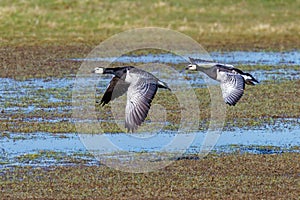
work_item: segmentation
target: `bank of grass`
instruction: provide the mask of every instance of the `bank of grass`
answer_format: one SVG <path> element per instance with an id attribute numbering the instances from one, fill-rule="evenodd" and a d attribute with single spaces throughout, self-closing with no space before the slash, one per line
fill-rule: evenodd
<path id="1" fill-rule="evenodd" d="M 147 173 L 128 173 L 112 169 L 105 166 L 90 166 L 37 168 L 27 167 L 18 167 L 12 170 L 1 170 L 0 176 L 1 190 L 1 198 L 6 199 L 26 199 L 30 198 L 49 199 L 151 199 L 254 199 L 298 199 L 300 191 L 299 184 L 299 178 L 300 168 L 299 164 L 300 154 L 296 153 L 282 153 L 284 154 L 271 155 L 235 154 L 214 156 L 210 154 L 207 158 L 198 160 L 183 160 L 175 161 L 168 166 L 159 170 Z"/>
<path id="2" fill-rule="evenodd" d="M 243 98 L 234 106 L 230 106 L 223 104 L 226 108 L 225 130 L 236 127 L 246 128 L 253 127 L 258 127 L 267 124 L 273 125 L 277 122 L 285 122 L 295 124 L 300 115 L 300 80 L 277 82 L 276 81 L 268 82 L 254 86 L 247 86 Z M 12 132 L 40 132 L 63 133 L 76 132 L 76 128 L 72 120 L 76 120 L 80 123 L 80 119 L 75 119 L 72 115 L 73 110 L 69 109 L 62 111 L 52 111 L 41 109 L 37 111 L 29 113 L 25 113 L 21 111 L 7 112 L 4 108 L 1 114 L 3 118 L 0 122 L 0 129 Z M 175 95 L 168 91 L 160 90 L 155 97 L 152 104 L 159 104 L 167 109 L 167 120 L 169 124 L 165 129 L 176 130 L 180 124 L 181 116 L 181 109 Z M 200 120 L 199 130 L 206 130 L 209 124 L 211 115 L 210 95 L 208 89 L 204 88 L 195 88 L 194 90 L 199 102 L 199 122 Z M 104 131 L 112 133 L 122 131 L 114 122 L 114 115 L 111 111 L 110 104 L 103 107 L 97 104 L 95 110 L 98 119 L 102 120 L 101 126 Z M 62 108 L 71 106 L 71 99 L 66 99 L 66 102 L 59 102 L 58 106 Z M 48 103 L 45 101 L 40 105 L 38 102 L 37 106 L 56 108 L 54 103 Z M 88 133 L 99 133 L 98 127 L 90 128 L 94 126 L 87 126 Z M 36 99 L 27 99 L 23 106 L 27 106 L 32 105 L 32 101 L 36 102 Z M 95 99 L 101 99 L 102 93 Z M 289 121 L 290 117 L 295 121 Z M 70 94 L 65 96 L 70 98 Z M 219 88 L 218 84 L 216 87 Z"/>
<path id="3" fill-rule="evenodd" d="M 245 1 L 241 0 L 229 1 L 224 0 L 218 1 L 205 0 L 201 1 L 194 0 L 182 1 L 173 0 L 167 1 L 156 0 L 152 1 L 95 1 L 73 1 L 69 0 L 55 1 L 30 0 L 26 1 L 10 0 L 1 0 L 0 5 L 0 40 L 1 46 L 56 45 L 76 45 L 80 44 L 93 46 L 113 35 L 132 28 L 155 27 L 167 28 L 184 33 L 196 40 L 206 48 L 215 50 L 242 49 L 251 49 L 285 50 L 299 48 L 300 23 L 298 10 L 300 2 L 291 0 L 283 1 Z"/>

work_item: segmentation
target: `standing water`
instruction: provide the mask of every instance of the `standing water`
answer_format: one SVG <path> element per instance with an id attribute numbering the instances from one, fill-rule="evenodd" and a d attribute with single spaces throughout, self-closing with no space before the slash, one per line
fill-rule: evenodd
<path id="1" fill-rule="evenodd" d="M 72 91 L 75 74 L 71 77 L 65 78 L 31 79 L 20 81 L 8 78 L 0 78 L 0 107 L 2 110 L 1 121 L 13 123 L 17 120 L 25 122 L 48 122 L 53 123 L 66 122 L 74 122 L 71 116 L 72 109 L 71 105 Z M 82 163 L 90 165 L 99 164 L 88 152 L 76 133 L 62 133 L 54 134 L 50 132 L 33 132 L 29 133 L 11 132 L 2 130 L 0 137 L 0 167 L 14 166 L 19 165 L 41 166 L 60 165 L 74 165 L 78 163 Z M 235 151 L 257 153 L 299 152 L 300 142 L 300 135 L 299 118 L 294 118 L 287 122 L 281 123 L 280 119 L 273 125 L 258 127 L 254 128 L 246 127 L 242 129 L 238 128 L 223 131 L 213 151 L 230 153 Z M 223 53 L 215 52 L 210 54 L 217 62 L 246 65 L 255 65 L 296 66 L 300 65 L 300 52 L 296 51 L 289 52 L 233 52 Z M 160 151 L 162 145 L 164 145 L 173 138 L 176 132 L 168 131 L 161 131 L 155 135 L 144 133 L 142 137 L 135 137 L 134 135 L 123 133 L 114 134 L 106 133 L 105 137 L 120 147 L 122 151 L 139 152 L 143 152 Z M 251 70 L 251 74 L 264 84 L 265 81 L 272 80 L 299 80 L 300 76 L 299 69 L 296 67 L 281 69 L 277 67 L 273 70 Z M 150 54 L 143 56 L 125 56 L 117 59 L 119 62 L 128 63 L 137 63 L 141 62 L 146 63 L 152 62 L 174 64 L 187 63 L 184 59 L 172 54 Z M 186 154 L 195 154 L 199 152 L 206 133 L 206 131 L 198 131 L 194 140 L 187 150 Z M 191 84 L 195 87 L 201 87 L 206 83 L 195 73 L 187 74 L 183 72 L 182 76 L 187 76 Z M 53 112 L 62 114 L 54 117 L 37 117 L 35 114 L 41 111 Z M 100 93 L 103 93 L 111 77 L 105 77 L 99 84 Z M 116 58 L 95 58 L 95 60 L 101 60 L 112 61 Z M 76 58 L 75 61 L 82 61 L 85 59 Z M 16 117 L 16 113 L 22 117 Z"/>

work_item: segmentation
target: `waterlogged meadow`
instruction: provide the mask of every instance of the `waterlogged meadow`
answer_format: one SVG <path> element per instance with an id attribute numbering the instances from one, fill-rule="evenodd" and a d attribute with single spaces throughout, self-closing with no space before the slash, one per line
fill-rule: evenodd
<path id="1" fill-rule="evenodd" d="M 80 123 L 87 119 L 91 123 L 100 123 L 101 130 L 94 128 L 88 130 L 86 134 L 106 134 L 111 141 L 121 140 L 123 150 L 136 152 L 159 151 L 161 144 L 157 141 L 172 140 L 172 135 L 177 134 L 180 123 L 180 109 L 175 95 L 165 91 L 159 91 L 152 104 L 161 104 L 168 110 L 166 120 L 161 130 L 156 130 L 158 134 L 153 141 L 147 140 L 153 133 L 154 129 L 148 133 L 144 131 L 144 139 L 131 140 L 122 127 L 125 121 L 117 122 L 110 106 L 101 107 L 98 103 L 110 80 L 110 76 L 98 77 L 96 85 L 94 104 L 97 118 L 84 119 L 76 118 L 71 114 L 78 109 L 82 109 L 83 105 L 75 109 L 71 99 L 75 82 L 75 74 L 71 74 L 67 77 L 29 78 L 22 80 L 11 78 L 1 78 L 1 98 L 0 103 L 2 110 L 0 126 L 2 130 L 1 139 L 1 147 L 4 155 L 1 159 L 2 167 L 25 165 L 66 165 L 78 164 L 80 160 L 84 163 L 98 163 L 96 159 L 91 156 L 77 134 L 75 123 Z M 255 63 L 258 55 L 254 52 L 232 52 L 232 56 L 237 54 L 241 56 L 234 56 L 232 62 L 237 64 L 242 69 L 251 72 L 261 83 L 255 86 L 247 86 L 243 97 L 235 107 L 227 106 L 226 116 L 222 133 L 213 151 L 219 153 L 240 151 L 254 153 L 299 152 L 299 131 L 299 84 L 300 78 L 297 67 L 299 59 L 289 60 L 288 52 L 280 59 L 274 59 L 274 53 L 265 53 L 259 56 L 264 58 L 263 63 Z M 194 73 L 180 72 L 181 80 L 187 82 L 193 89 L 199 102 L 200 115 L 197 136 L 188 149 L 186 154 L 197 154 L 200 150 L 210 123 L 211 111 L 211 100 L 207 85 L 201 73 Z M 183 58 L 170 54 L 150 54 L 142 56 L 121 57 L 119 62 L 135 65 L 139 63 L 163 62 L 181 72 L 185 64 Z M 217 61 L 223 62 L 228 60 L 230 53 L 216 53 L 211 53 Z M 72 62 L 82 62 L 84 58 L 71 58 Z M 149 116 L 144 123 L 151 127 Z M 218 82 L 212 82 L 213 87 L 218 87 Z M 168 76 L 161 75 L 168 83 Z M 290 52 L 294 56 L 299 56 L 297 52 Z M 88 76 L 86 81 L 94 78 L 93 76 Z M 175 80 L 174 84 L 180 84 L 180 80 Z M 86 157 L 90 157 L 91 161 L 86 162 Z M 45 157 L 46 152 L 52 152 Z M 75 154 L 77 159 L 72 159 Z M 62 155 L 66 157 L 64 162 Z M 250 66 L 245 63 L 252 63 Z M 158 142 L 157 146 L 152 145 Z"/>
<path id="2" fill-rule="evenodd" d="M 181 124 L 181 109 L 175 94 L 168 91 L 159 90 L 151 105 L 161 105 L 167 110 L 165 121 L 156 125 L 149 116 L 137 135 L 124 132 L 124 121 L 115 118 L 111 104 L 101 108 L 99 102 L 112 76 L 95 76 L 90 73 L 83 77 L 86 82 L 96 81 L 91 85 L 95 86 L 92 96 L 81 96 L 82 103 L 91 101 L 97 116 L 87 116 L 83 118 L 73 113 L 82 111 L 84 104 L 74 103 L 74 90 L 78 68 L 85 58 L 71 54 L 65 58 L 42 60 L 40 66 L 47 66 L 36 69 L 35 74 L 30 73 L 37 61 L 28 66 L 29 60 L 17 60 L 18 68 L 8 68 L 1 72 L 0 85 L 1 128 L 0 141 L 0 172 L 3 198 L 28 198 L 32 197 L 43 198 L 51 197 L 58 198 L 82 198 L 82 194 L 88 197 L 95 195 L 105 198 L 120 198 L 120 193 L 134 198 L 141 187 L 150 187 L 141 194 L 145 197 L 176 197 L 184 191 L 189 191 L 186 196 L 197 199 L 212 196 L 210 192 L 215 192 L 214 198 L 220 195 L 241 197 L 242 191 L 248 191 L 246 196 L 260 192 L 262 196 L 269 195 L 294 198 L 298 193 L 300 137 L 299 132 L 300 88 L 299 65 L 300 60 L 298 51 L 281 53 L 271 52 L 211 52 L 212 58 L 219 62 L 231 63 L 243 70 L 249 72 L 261 82 L 255 86 L 246 86 L 245 94 L 234 108 L 224 104 L 227 109 L 223 128 L 215 140 L 215 144 L 205 158 L 200 154 L 203 150 L 210 124 L 211 110 L 211 99 L 208 84 L 201 73 L 188 73 L 182 70 L 187 63 L 184 59 L 170 53 L 125 55 L 112 65 L 142 65 L 161 63 L 174 69 L 179 75 L 175 82 L 165 74 L 153 73 L 169 83 L 175 88 L 182 83 L 188 84 L 192 89 L 179 92 L 184 95 L 191 91 L 195 93 L 199 107 L 199 122 L 189 145 L 177 142 L 175 146 L 168 146 L 180 133 L 184 139 L 186 133 L 178 132 Z M 150 159 L 150 165 L 142 165 L 142 169 L 149 172 L 145 174 L 130 175 L 131 173 L 123 172 L 122 163 L 129 164 L 128 172 L 138 165 L 131 162 Z M 103 140 L 101 151 L 95 155 L 87 141 L 99 141 L 99 134 Z M 77 128 L 80 124 L 87 125 L 82 134 Z M 219 88 L 218 83 L 212 80 L 210 88 Z M 154 170 L 152 165 L 158 165 L 165 162 L 169 163 Z M 274 190 L 277 184 L 284 185 L 285 189 Z M 114 144 L 118 149 L 108 147 L 105 141 Z M 116 58 L 103 58 L 109 62 Z M 180 192 L 170 192 L 172 187 Z M 150 110 L 150 117 L 157 115 Z M 53 64 L 59 71 L 48 66 Z M 124 184 L 131 189 L 123 190 Z M 154 179 L 147 178 L 146 174 L 150 175 Z M 73 185 L 79 185 L 75 191 Z M 25 193 L 21 188 L 28 188 Z M 121 161 L 121 169 L 117 163 Z M 158 189 L 157 185 L 165 186 Z M 46 74 L 43 69 L 49 69 Z M 84 134 L 90 140 L 85 140 Z M 166 152 L 164 146 L 168 147 Z"/>
<path id="3" fill-rule="evenodd" d="M 299 199 L 300 106 L 299 1 L 176 1 L 89 1 L 29 1 L 1 0 L 0 5 L 0 180 L 1 199 L 137 199 L 254 199 Z M 122 65 L 161 64 L 171 67 L 179 74 L 177 84 L 181 81 L 189 85 L 191 90 L 180 91 L 183 95 L 193 91 L 199 105 L 199 122 L 193 132 L 194 138 L 185 149 L 182 142 L 162 152 L 161 146 L 168 146 L 170 140 L 176 139 L 180 125 L 181 107 L 174 93 L 178 85 L 165 74 L 161 77 L 164 81 L 172 83 L 174 92 L 159 91 L 153 101 L 152 108 L 140 133 L 135 135 L 124 132 L 124 122 L 116 118 L 112 105 L 101 107 L 99 102 L 111 77 L 107 76 L 96 77 L 87 72 L 86 81 L 95 81 L 92 102 L 89 96 L 81 96 L 82 104 L 74 103 L 74 89 L 79 68 L 96 45 L 114 35 L 127 30 L 146 27 L 167 28 L 188 35 L 204 47 L 215 61 L 232 64 L 251 74 L 261 82 L 255 86 L 247 86 L 244 95 L 234 108 L 227 106 L 223 129 L 215 136 L 216 144 L 204 158 L 201 153 L 210 126 L 211 100 L 207 83 L 201 73 L 189 73 L 181 71 L 188 62 L 180 57 L 167 52 L 148 50 L 121 56 L 112 66 Z M 106 155 L 97 159 L 84 141 L 83 136 L 95 141 L 102 135 L 105 139 L 101 146 L 113 143 L 120 149 L 105 149 Z M 158 169 L 143 173 L 131 173 L 121 168 L 117 169 L 119 164 L 129 163 L 129 170 L 138 167 L 137 158 L 149 161 L 144 168 L 156 165 Z M 96 114 L 83 117 L 73 112 L 81 112 L 85 102 L 89 102 Z M 154 123 L 157 112 L 166 109 L 164 122 Z M 94 60 L 114 61 L 113 56 Z M 212 80 L 210 88 L 219 88 L 218 83 Z M 179 138 L 189 137 L 187 133 L 181 133 Z M 77 130 L 84 127 L 84 134 Z"/>
<path id="4" fill-rule="evenodd" d="M 235 107 L 227 106 L 226 117 L 223 129 L 214 147 L 204 160 L 199 155 L 209 127 L 211 113 L 209 90 L 201 74 L 181 72 L 179 78 L 191 85 L 199 102 L 199 125 L 194 140 L 186 149 L 178 149 L 180 145 L 172 149 L 160 153 L 162 146 L 173 140 L 180 125 L 180 109 L 176 103 L 176 97 L 165 91 L 160 91 L 152 103 L 162 105 L 169 110 L 166 122 L 158 132 L 144 132 L 134 135 L 126 133 L 116 123 L 110 106 L 101 107 L 98 103 L 111 77 L 105 76 L 97 79 L 94 102 L 97 119 L 82 119 L 73 117 L 74 107 L 72 99 L 76 73 L 65 77 L 55 76 L 44 78 L 40 75 L 36 78 L 0 78 L 1 86 L 1 136 L 1 155 L 0 159 L 3 197 L 21 198 L 28 197 L 67 197 L 82 198 L 82 190 L 86 196 L 119 197 L 120 192 L 133 198 L 136 194 L 121 190 L 124 184 L 134 193 L 139 187 L 149 185 L 149 194 L 141 193 L 146 197 L 153 196 L 178 197 L 176 193 L 170 192 L 169 187 L 191 191 L 186 195 L 195 198 L 202 198 L 214 191 L 218 194 L 226 193 L 239 197 L 241 191 L 246 190 L 252 194 L 257 190 L 261 190 L 265 194 L 271 194 L 278 196 L 287 190 L 277 190 L 276 193 L 264 183 L 274 182 L 287 186 L 291 199 L 298 191 L 296 182 L 299 177 L 299 169 L 297 165 L 299 159 L 300 143 L 299 129 L 300 83 L 298 64 L 299 58 L 291 61 L 285 56 L 278 62 L 271 53 L 264 53 L 264 62 L 256 63 L 257 58 L 253 52 L 244 52 L 246 56 L 238 56 L 238 60 L 231 59 L 238 67 L 253 74 L 261 83 L 253 87 L 247 86 L 245 94 Z M 105 167 L 100 160 L 110 158 L 133 159 L 154 153 L 155 157 L 152 162 L 161 162 L 160 160 L 169 159 L 172 164 L 147 174 L 158 178 L 150 179 L 141 173 L 131 177 L 128 173 Z M 84 121 L 90 123 L 101 123 L 101 131 L 91 128 L 84 134 L 92 136 L 96 133 L 101 134 L 112 143 L 120 148 L 120 152 L 105 150 L 106 155 L 96 159 L 78 134 L 75 124 Z M 169 61 L 164 63 L 180 72 L 186 63 L 173 54 L 149 54 L 144 56 L 124 57 L 123 64 L 133 64 Z M 212 53 L 214 59 L 223 62 L 228 60 L 229 53 Z M 76 190 L 67 190 L 67 185 L 81 184 L 89 178 L 89 183 Z M 255 186 L 238 186 L 236 191 L 231 189 L 240 181 L 245 183 L 256 182 Z M 80 64 L 84 58 L 69 58 L 66 63 Z M 280 170 L 284 173 L 288 168 L 290 175 L 274 175 L 271 173 Z M 39 191 L 34 195 L 29 191 L 20 193 L 22 187 Z M 220 189 L 210 188 L 214 181 Z M 151 121 L 147 118 L 145 123 L 151 127 Z M 167 187 L 156 188 L 157 184 L 163 184 Z M 217 82 L 212 82 L 213 87 L 219 87 Z M 46 179 L 54 180 L 52 186 Z M 41 193 L 45 190 L 49 191 L 46 196 Z M 170 179 L 176 182 L 176 186 L 171 184 Z M 270 174 L 257 172 L 267 170 Z M 242 161 L 244 166 L 235 166 Z M 65 189 L 50 190 L 52 187 Z M 244 174 L 244 178 L 239 177 L 239 173 Z M 177 151 L 186 152 L 178 155 Z M 186 177 L 192 177 L 187 182 Z M 99 177 L 106 177 L 106 181 Z M 124 122 L 119 122 L 121 127 Z M 232 55 L 238 54 L 232 51 Z M 116 176 L 120 178 L 110 179 Z M 199 193 L 193 190 L 204 192 Z M 297 56 L 297 52 L 292 53 Z"/>

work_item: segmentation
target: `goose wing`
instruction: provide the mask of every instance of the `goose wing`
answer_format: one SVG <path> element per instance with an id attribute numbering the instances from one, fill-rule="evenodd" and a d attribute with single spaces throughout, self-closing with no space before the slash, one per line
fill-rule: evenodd
<path id="1" fill-rule="evenodd" d="M 158 88 L 157 83 L 156 83 L 152 81 L 148 82 L 142 79 L 140 79 L 142 80 L 135 83 L 137 84 L 131 84 L 128 89 L 127 96 L 127 102 L 125 112 L 125 127 L 129 131 L 134 131 L 145 119 L 146 118 L 151 105 L 152 100 L 154 97 L 156 93 Z"/>
<path id="2" fill-rule="evenodd" d="M 240 99 L 243 95 L 244 92 L 245 82 L 242 76 L 237 74 L 234 74 L 226 73 L 226 75 L 224 79 L 222 79 L 221 84 L 220 84 L 224 101 L 231 106 L 234 106 Z"/>
<path id="3" fill-rule="evenodd" d="M 251 85 L 255 85 L 255 83 L 259 83 L 260 82 L 256 80 L 251 74 L 247 73 L 245 73 L 241 70 L 240 69 L 228 66 L 223 66 L 219 64 L 220 65 L 215 65 L 218 67 L 219 71 L 221 71 L 233 74 L 238 74 L 242 76 L 245 81 L 245 83 Z"/>
<path id="4" fill-rule="evenodd" d="M 188 57 L 190 61 L 192 64 L 203 63 L 214 63 L 214 61 L 210 60 L 196 58 Z"/>
<path id="5" fill-rule="evenodd" d="M 111 101 L 121 96 L 128 90 L 129 84 L 124 81 L 121 79 L 115 76 L 116 77 L 113 77 L 104 94 L 101 100 L 100 105 L 104 106 L 104 105 L 109 103 Z"/>

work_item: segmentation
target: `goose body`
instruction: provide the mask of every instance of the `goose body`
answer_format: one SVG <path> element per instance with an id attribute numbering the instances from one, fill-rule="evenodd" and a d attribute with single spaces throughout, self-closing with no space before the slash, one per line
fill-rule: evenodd
<path id="1" fill-rule="evenodd" d="M 127 99 L 125 111 L 125 127 L 128 131 L 132 131 L 136 130 L 138 126 L 140 126 L 147 116 L 149 110 L 153 99 L 156 93 L 158 88 L 162 88 L 170 90 L 166 83 L 163 82 L 150 73 L 132 66 L 124 66 L 126 67 L 106 68 L 98 67 L 94 69 L 94 73 L 103 74 L 110 74 L 114 75 L 107 88 L 101 100 L 100 104 L 103 106 L 118 97 L 121 96 L 127 92 Z"/>
<path id="2" fill-rule="evenodd" d="M 245 73 L 241 70 L 236 68 L 232 65 L 216 63 L 209 63 L 213 66 L 209 67 L 203 67 L 196 63 L 202 62 L 203 64 L 203 60 L 197 59 L 189 58 L 191 63 L 187 68 L 189 70 L 201 71 L 211 78 L 220 82 L 220 86 L 222 91 L 222 95 L 225 102 L 231 106 L 233 106 L 240 100 L 243 95 L 245 87 L 245 84 L 251 85 L 255 85 L 255 83 L 259 83 L 251 74 L 247 73 Z"/>

